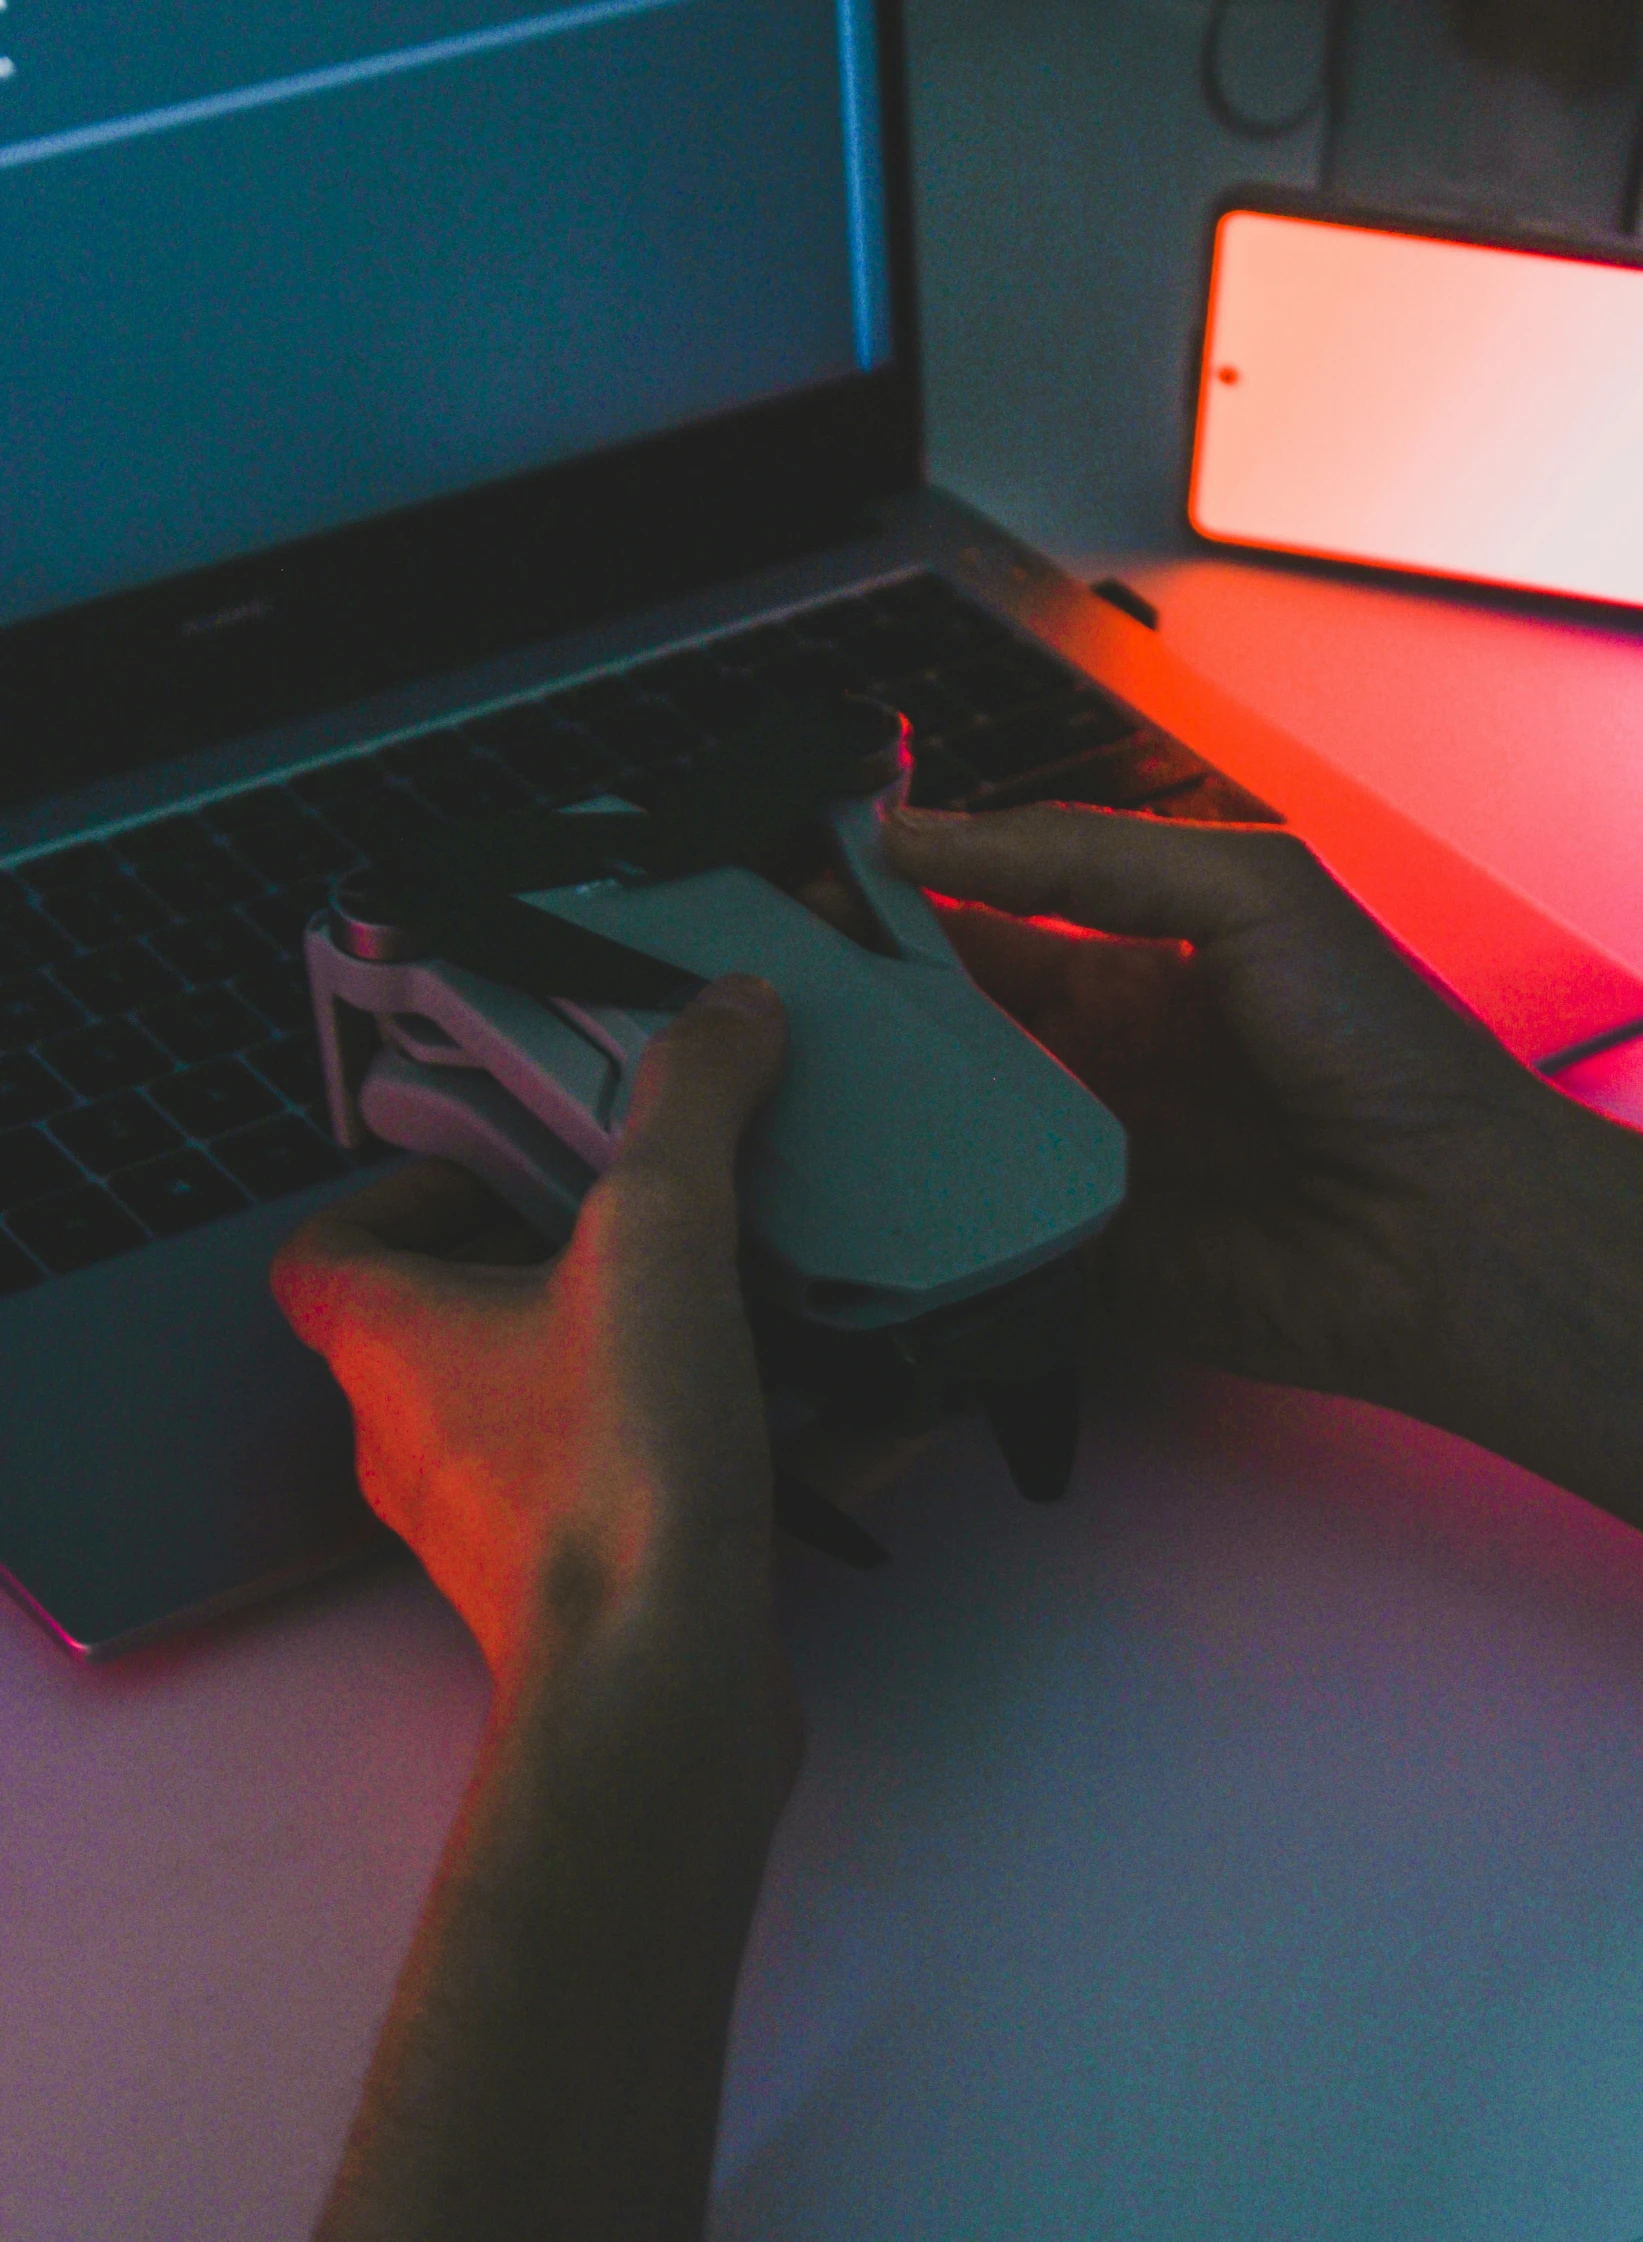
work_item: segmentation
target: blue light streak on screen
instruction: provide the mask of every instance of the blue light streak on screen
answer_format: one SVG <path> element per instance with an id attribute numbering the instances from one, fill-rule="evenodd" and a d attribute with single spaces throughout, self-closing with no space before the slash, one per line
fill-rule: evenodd
<path id="1" fill-rule="evenodd" d="M 867 371 L 888 361 L 891 351 L 880 104 L 874 0 L 838 0 L 841 92 L 845 137 L 851 237 L 852 284 L 857 362 Z"/>
<path id="2" fill-rule="evenodd" d="M 0 171 L 32 165 L 233 116 L 543 39 L 666 7 L 687 4 L 687 0 L 592 0 L 586 4 L 234 89 L 221 93 L 0 146 Z"/>

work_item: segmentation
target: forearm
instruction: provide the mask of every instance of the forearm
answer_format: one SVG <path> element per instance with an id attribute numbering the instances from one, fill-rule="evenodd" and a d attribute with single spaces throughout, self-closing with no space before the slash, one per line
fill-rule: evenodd
<path id="1" fill-rule="evenodd" d="M 1453 1280 L 1437 1324 L 1408 1368 L 1404 1390 L 1385 1396 L 1407 1412 L 1462 1434 L 1643 1527 L 1643 1134 L 1606 1121 L 1559 1094 L 1534 1087 L 1525 1098 L 1521 1121 L 1502 1146 L 1497 1173 L 1485 1178 L 1449 1257 Z"/>
<path id="2" fill-rule="evenodd" d="M 321 2237 L 326 2242 L 442 2242 L 446 2239 L 665 2242 L 697 2235 L 704 2215 L 728 2025 L 740 1958 L 788 1771 L 759 1599 L 734 1593 L 678 1623 L 628 1611 L 602 1615 L 570 1656 L 523 1680 L 498 1715 L 394 2004 Z"/>

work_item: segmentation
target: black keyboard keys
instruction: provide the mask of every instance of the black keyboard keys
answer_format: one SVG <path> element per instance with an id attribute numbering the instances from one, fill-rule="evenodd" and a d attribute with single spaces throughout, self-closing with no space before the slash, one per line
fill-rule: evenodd
<path id="1" fill-rule="evenodd" d="M 147 1235 L 138 1222 L 99 1186 L 86 1185 L 55 1198 L 34 1202 L 8 1218 L 11 1230 L 26 1248 L 53 1273 L 66 1274 L 143 1244 Z"/>
<path id="2" fill-rule="evenodd" d="M 305 970 L 299 960 L 293 958 L 237 975 L 235 985 L 270 1025 L 278 1029 L 295 1029 L 309 1024 L 314 1016 L 312 999 Z"/>
<path id="3" fill-rule="evenodd" d="M 279 1109 L 275 1094 L 237 1059 L 231 1058 L 176 1074 L 156 1083 L 152 1092 L 155 1102 L 188 1134 L 205 1140 L 264 1118 Z"/>
<path id="4" fill-rule="evenodd" d="M 460 768 L 443 777 L 429 780 L 419 786 L 419 792 L 440 811 L 454 819 L 497 817 L 532 804 L 532 788 L 497 761 L 476 754 Z"/>
<path id="5" fill-rule="evenodd" d="M 346 1172 L 350 1163 L 338 1147 L 306 1122 L 293 1115 L 282 1115 L 257 1127 L 221 1139 L 212 1145 L 212 1152 L 255 1199 L 270 1200 Z"/>
<path id="6" fill-rule="evenodd" d="M 37 1126 L 10 1131 L 0 1137 L 0 1212 L 8 1212 L 29 1202 L 78 1186 L 83 1179 L 76 1165 Z"/>
<path id="7" fill-rule="evenodd" d="M 55 977 L 94 1018 L 106 1018 L 129 1012 L 175 993 L 181 984 L 175 971 L 143 943 L 132 942 L 73 959 L 56 967 Z"/>
<path id="8" fill-rule="evenodd" d="M 307 812 L 284 787 L 266 789 L 210 806 L 204 814 L 208 822 L 229 841 L 236 855 L 276 886 L 344 870 L 353 860 L 352 847 Z"/>
<path id="9" fill-rule="evenodd" d="M 82 1017 L 78 1007 L 41 972 L 17 976 L 0 985 L 0 1051 L 20 1051 L 79 1023 Z"/>
<path id="10" fill-rule="evenodd" d="M 0 1129 L 43 1118 L 59 1111 L 73 1102 L 73 1092 L 34 1057 L 0 1058 Z"/>
<path id="11" fill-rule="evenodd" d="M 29 906 L 0 912 L 0 981 L 51 964 L 71 954 L 72 946 L 67 937 L 49 921 L 39 909 Z"/>
<path id="12" fill-rule="evenodd" d="M 292 1036 L 247 1052 L 246 1058 L 290 1103 L 302 1106 L 316 1105 L 324 1096 L 324 1082 L 317 1038 L 310 1034 Z"/>
<path id="13" fill-rule="evenodd" d="M 110 1187 L 155 1235 L 170 1236 L 238 1210 L 247 1202 L 240 1188 L 199 1151 L 183 1150 L 115 1174 Z"/>
<path id="14" fill-rule="evenodd" d="M 205 841 L 145 860 L 140 867 L 144 883 L 176 917 L 190 917 L 249 899 L 263 892 L 265 881 L 252 869 L 238 860 L 228 848 Z"/>
<path id="15" fill-rule="evenodd" d="M 49 894 L 45 904 L 54 922 L 81 947 L 91 948 L 142 935 L 162 923 L 166 915 L 161 905 L 132 877 L 122 870 L 99 876 L 95 881 Z"/>
<path id="16" fill-rule="evenodd" d="M 84 1096 L 95 1097 L 144 1084 L 167 1071 L 169 1060 L 161 1047 L 132 1023 L 116 1019 L 63 1036 L 42 1047 L 41 1055 L 51 1067 Z"/>
<path id="17" fill-rule="evenodd" d="M 142 1025 L 185 1065 L 227 1056 L 263 1039 L 266 1027 L 255 1012 L 229 989 L 219 987 L 197 990 L 148 1009 L 142 1016 Z"/>
<path id="18" fill-rule="evenodd" d="M 197 984 L 219 982 L 271 962 L 276 953 L 265 936 L 234 911 L 224 911 L 163 931 L 155 937 L 154 946 L 183 979 Z"/>
<path id="19" fill-rule="evenodd" d="M 97 1175 L 105 1175 L 180 1147 L 182 1139 L 173 1124 L 140 1093 L 130 1092 L 77 1107 L 53 1120 L 53 1133 L 83 1165 Z"/>

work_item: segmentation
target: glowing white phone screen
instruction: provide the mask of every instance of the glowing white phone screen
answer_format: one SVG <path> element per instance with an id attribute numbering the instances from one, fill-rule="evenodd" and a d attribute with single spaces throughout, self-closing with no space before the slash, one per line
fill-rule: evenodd
<path id="1" fill-rule="evenodd" d="M 1189 511 L 1195 529 L 1213 539 L 1643 605 L 1643 269 L 1236 210 L 1218 226 Z"/>

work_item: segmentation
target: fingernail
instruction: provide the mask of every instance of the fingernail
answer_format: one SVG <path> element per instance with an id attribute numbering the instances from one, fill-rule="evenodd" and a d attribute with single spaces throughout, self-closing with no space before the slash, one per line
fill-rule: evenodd
<path id="1" fill-rule="evenodd" d="M 747 1016 L 762 1017 L 781 1009 L 781 1000 L 773 985 L 761 977 L 747 974 L 736 974 L 719 979 L 705 988 L 694 1001 L 698 1006 L 735 1011 Z"/>

